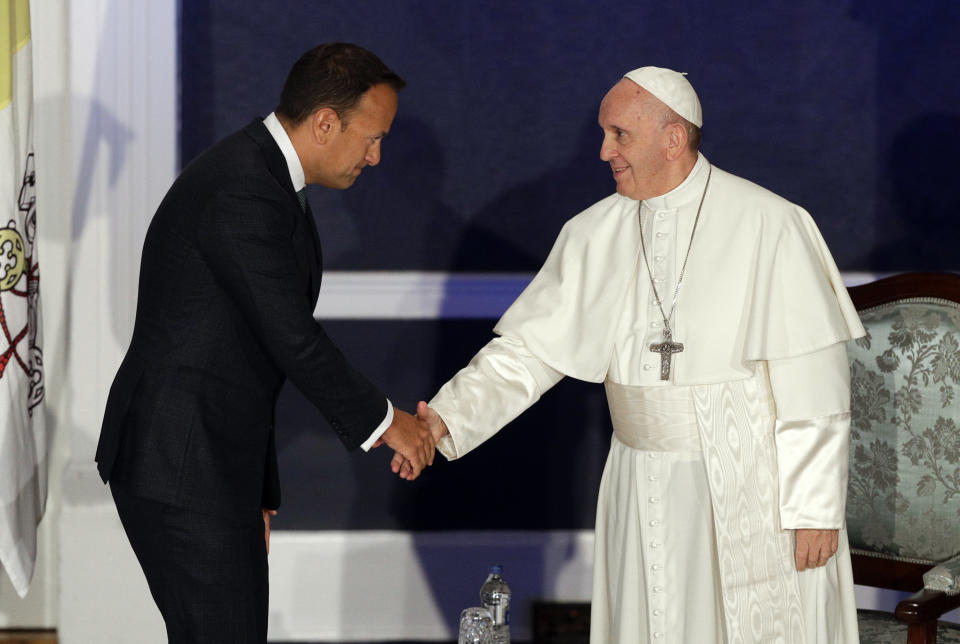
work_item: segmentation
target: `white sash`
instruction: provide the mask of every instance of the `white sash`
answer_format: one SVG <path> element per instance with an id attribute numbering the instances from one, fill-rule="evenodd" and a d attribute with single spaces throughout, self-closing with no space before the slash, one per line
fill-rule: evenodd
<path id="1" fill-rule="evenodd" d="M 701 452 L 701 447 L 691 387 L 644 387 L 621 385 L 608 380 L 604 383 L 615 436 L 623 443 L 636 450 L 679 452 Z"/>
<path id="2" fill-rule="evenodd" d="M 794 559 L 794 544 L 791 532 L 780 528 L 777 464 L 774 437 L 775 410 L 765 364 L 757 361 L 755 375 L 750 379 L 691 387 L 712 499 L 725 616 L 729 644 L 763 643 L 804 644 L 804 616 Z"/>

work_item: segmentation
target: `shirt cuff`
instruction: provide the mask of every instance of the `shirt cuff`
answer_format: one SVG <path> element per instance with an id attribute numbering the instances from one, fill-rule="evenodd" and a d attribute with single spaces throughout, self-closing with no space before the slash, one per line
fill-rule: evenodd
<path id="1" fill-rule="evenodd" d="M 386 415 L 380 425 L 376 428 L 365 442 L 361 445 L 361 449 L 366 452 L 370 450 L 375 442 L 381 437 L 392 423 L 394 416 L 394 409 L 389 399 L 387 399 L 387 410 Z"/>

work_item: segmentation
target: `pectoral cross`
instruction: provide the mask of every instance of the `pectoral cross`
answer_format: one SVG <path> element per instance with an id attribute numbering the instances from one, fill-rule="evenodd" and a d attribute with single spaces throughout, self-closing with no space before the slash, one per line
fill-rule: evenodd
<path id="1" fill-rule="evenodd" d="M 682 343 L 672 341 L 672 334 L 670 328 L 665 328 L 663 332 L 663 342 L 659 343 L 653 343 L 649 345 L 650 350 L 660 354 L 661 358 L 661 362 L 660 379 L 665 381 L 669 379 L 673 354 L 681 352 L 685 349 Z"/>

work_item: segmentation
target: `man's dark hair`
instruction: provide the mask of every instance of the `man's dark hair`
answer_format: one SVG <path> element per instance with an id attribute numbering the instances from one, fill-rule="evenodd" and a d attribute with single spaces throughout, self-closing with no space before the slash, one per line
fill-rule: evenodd
<path id="1" fill-rule="evenodd" d="M 295 125 L 301 122 L 317 109 L 328 107 L 334 110 L 344 120 L 366 91 L 376 84 L 386 84 L 398 92 L 406 85 L 405 81 L 385 65 L 374 53 L 360 46 L 348 43 L 327 43 L 308 51 L 293 65 L 281 92 L 280 102 L 275 111 L 279 117 Z"/>

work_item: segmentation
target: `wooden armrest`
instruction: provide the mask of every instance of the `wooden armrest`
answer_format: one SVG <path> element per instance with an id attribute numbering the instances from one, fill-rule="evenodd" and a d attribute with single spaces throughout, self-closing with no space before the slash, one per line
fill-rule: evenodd
<path id="1" fill-rule="evenodd" d="M 944 614 L 960 606 L 960 594 L 949 596 L 941 591 L 923 589 L 900 601 L 896 608 L 895 614 L 898 619 L 906 623 L 920 623 L 938 619 Z"/>

